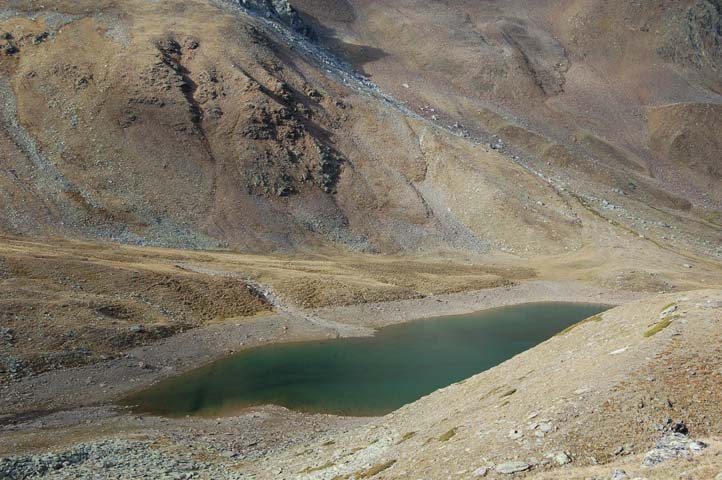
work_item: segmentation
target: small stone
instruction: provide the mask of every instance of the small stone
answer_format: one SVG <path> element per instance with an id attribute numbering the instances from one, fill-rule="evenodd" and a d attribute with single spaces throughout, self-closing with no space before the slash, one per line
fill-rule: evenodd
<path id="1" fill-rule="evenodd" d="M 483 477 L 487 475 L 489 469 L 486 467 L 479 467 L 472 473 L 473 477 Z"/>
<path id="2" fill-rule="evenodd" d="M 513 440 L 517 440 L 523 437 L 524 436 L 523 432 L 517 429 L 515 429 L 511 431 L 510 432 L 508 436 L 508 437 Z"/>
<path id="3" fill-rule="evenodd" d="M 523 462 L 517 461 L 507 462 L 500 464 L 495 467 L 495 472 L 502 474 L 511 474 L 529 470 L 532 467 L 528 464 Z"/>
<path id="4" fill-rule="evenodd" d="M 571 457 L 565 452 L 558 452 L 553 457 L 557 464 L 561 465 L 565 465 L 571 463 L 572 461 Z"/>
<path id="5" fill-rule="evenodd" d="M 38 35 L 33 39 L 33 44 L 37 45 L 45 41 L 49 38 L 49 33 L 47 32 L 42 32 L 42 33 Z"/>
<path id="6" fill-rule="evenodd" d="M 688 429 L 685 423 L 683 422 L 678 422 L 672 426 L 671 431 L 675 433 L 679 433 L 684 435 L 688 434 Z"/>
<path id="7" fill-rule="evenodd" d="M 623 446 L 619 446 L 614 450 L 613 455 L 617 456 L 622 454 L 624 452 L 624 448 Z"/>
<path id="8" fill-rule="evenodd" d="M 237 456 L 237 455 L 235 452 L 231 451 L 224 451 L 220 453 L 220 456 L 224 458 L 233 458 Z"/>
<path id="9" fill-rule="evenodd" d="M 706 443 L 699 441 L 693 441 L 689 446 L 689 448 L 692 452 L 697 453 L 701 452 L 703 449 L 707 448 L 708 445 Z"/>
<path id="10" fill-rule="evenodd" d="M 539 430 L 544 433 L 549 433 L 553 430 L 553 426 L 551 422 L 541 422 L 539 426 Z"/>
<path id="11" fill-rule="evenodd" d="M 129 328 L 129 330 L 130 332 L 135 334 L 144 333 L 146 330 L 144 326 L 139 324 L 140 325 L 134 325 Z"/>
<path id="12" fill-rule="evenodd" d="M 612 477 L 611 475 L 610 480 L 625 480 L 629 478 L 626 472 L 626 471 L 619 469 L 612 471 Z"/>

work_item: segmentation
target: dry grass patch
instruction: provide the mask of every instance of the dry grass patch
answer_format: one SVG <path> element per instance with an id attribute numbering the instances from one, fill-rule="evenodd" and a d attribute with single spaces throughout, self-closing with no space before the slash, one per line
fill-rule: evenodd
<path id="1" fill-rule="evenodd" d="M 299 452 L 295 454 L 296 457 L 300 456 L 304 456 L 313 453 L 313 449 L 306 449 L 306 450 Z"/>
<path id="2" fill-rule="evenodd" d="M 561 331 L 558 335 L 564 335 L 570 332 L 577 327 L 587 323 L 594 322 L 599 322 L 603 320 L 603 313 L 598 314 L 583 320 L 568 327 Z"/>
<path id="3" fill-rule="evenodd" d="M 457 427 L 454 427 L 440 436 L 439 441 L 445 442 L 449 440 L 456 435 Z"/>
<path id="4" fill-rule="evenodd" d="M 330 468 L 334 466 L 334 463 L 333 463 L 329 461 L 329 462 L 317 467 L 308 467 L 298 473 L 302 474 L 306 474 L 318 471 L 324 470 Z"/>
<path id="5" fill-rule="evenodd" d="M 501 395 L 501 398 L 509 397 L 517 392 L 517 390 L 516 388 L 512 388 Z"/>
<path id="6" fill-rule="evenodd" d="M 370 478 L 386 470 L 395 464 L 397 460 L 391 460 L 384 463 L 378 464 L 363 472 L 357 474 L 356 477 L 359 478 Z"/>
<path id="7" fill-rule="evenodd" d="M 417 433 L 418 432 L 413 431 L 412 432 L 408 432 L 403 435 L 401 439 L 397 442 L 397 446 L 398 445 L 414 437 Z"/>
<path id="8" fill-rule="evenodd" d="M 661 321 L 656 324 L 651 328 L 644 333 L 644 337 L 647 338 L 651 337 L 655 335 L 668 327 L 676 316 L 671 316 L 673 317 L 668 317 Z"/>
<path id="9" fill-rule="evenodd" d="M 660 313 L 663 312 L 668 309 L 672 307 L 677 305 L 676 302 L 670 302 L 661 308 Z"/>

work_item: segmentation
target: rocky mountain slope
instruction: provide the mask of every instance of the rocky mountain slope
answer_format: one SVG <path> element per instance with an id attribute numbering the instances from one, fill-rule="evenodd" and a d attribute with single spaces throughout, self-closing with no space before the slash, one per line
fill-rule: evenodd
<path id="1" fill-rule="evenodd" d="M 297 5 L 309 22 L 319 24 L 326 42 L 342 51 L 378 83 L 420 111 L 431 112 L 449 122 L 463 123 L 469 133 L 482 128 L 501 135 L 506 141 L 559 166 L 585 171 L 600 169 L 597 179 L 614 183 L 610 170 L 655 186 L 700 205 L 714 206 L 720 199 L 719 182 L 712 189 L 704 180 L 679 178 L 701 171 L 716 178 L 716 155 L 701 151 L 714 145 L 716 134 L 701 123 L 702 111 L 719 107 L 721 90 L 720 59 L 722 8 L 717 1 L 634 2 L 558 1 L 524 2 L 427 2 L 412 0 L 397 2 L 368 2 L 360 1 L 322 2 L 300 0 Z M 660 134 L 679 145 L 676 152 L 657 146 Z M 681 150 L 697 147 L 697 159 L 692 166 Z M 667 114 L 664 128 L 658 113 L 674 106 L 677 116 Z M 656 199 L 660 203 L 675 204 L 674 199 Z M 691 128 L 700 136 L 693 139 L 686 131 Z M 629 190 L 627 184 L 617 184 L 618 189 Z M 375 52 L 366 54 L 362 45 Z"/>
<path id="2" fill-rule="evenodd" d="M 30 2 L 9 1 L 0 15 L 0 94 L 3 104 L 2 231 L 15 235 L 67 235 L 154 245 L 211 248 L 227 246 L 253 252 L 313 250 L 322 246 L 385 253 L 422 250 L 511 251 L 517 254 L 559 253 L 611 242 L 623 231 L 633 231 L 667 246 L 720 256 L 719 185 L 717 132 L 720 81 L 717 62 L 719 14 L 713 2 L 675 2 L 674 8 L 623 2 L 463 2 L 308 2 L 214 1 L 106 2 L 49 2 L 40 9 Z M 373 77 L 374 84 L 351 70 L 344 62 Z"/>
<path id="3" fill-rule="evenodd" d="M 716 145 L 720 82 L 719 57 L 721 8 L 718 2 L 417 2 L 331 2 L 302 1 L 297 4 L 310 23 L 318 23 L 328 45 L 341 51 L 377 82 L 422 115 L 439 121 L 465 136 L 493 135 L 493 142 L 507 146 L 536 170 L 573 189 L 604 215 L 639 231 L 649 229 L 649 224 L 670 222 L 657 216 L 659 207 L 674 218 L 695 212 L 706 221 L 717 222 L 721 183 L 714 172 L 719 162 Z M 657 238 L 670 236 L 657 232 Z"/>

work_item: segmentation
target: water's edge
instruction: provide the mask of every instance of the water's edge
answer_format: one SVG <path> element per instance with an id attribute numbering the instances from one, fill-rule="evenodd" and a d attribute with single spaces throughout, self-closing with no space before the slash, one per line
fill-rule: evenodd
<path id="1" fill-rule="evenodd" d="M 611 307 L 607 303 L 533 302 L 483 310 L 469 314 L 428 318 L 392 325 L 379 329 L 374 336 L 281 343 L 251 348 L 166 380 L 124 398 L 119 402 L 137 412 L 171 416 L 194 415 L 226 415 L 252 406 L 275 404 L 303 412 L 361 416 L 375 416 L 390 412 L 435 390 L 482 372 L 546 340 L 569 326 Z"/>

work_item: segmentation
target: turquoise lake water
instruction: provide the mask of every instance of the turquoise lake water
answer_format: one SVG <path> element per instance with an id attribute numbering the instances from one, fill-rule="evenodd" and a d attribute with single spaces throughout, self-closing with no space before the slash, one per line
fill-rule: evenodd
<path id="1" fill-rule="evenodd" d="M 487 310 L 479 313 L 420 320 L 381 329 L 374 337 L 330 340 L 276 345 L 246 350 L 212 364 L 162 382 L 127 399 L 125 403 L 133 406 L 134 411 L 171 416 L 202 414 L 220 414 L 247 406 L 275 404 L 302 411 L 364 416 L 385 414 L 436 390 L 486 370 L 546 340 L 570 325 L 607 309 L 604 305 L 564 303 L 536 303 Z"/>

